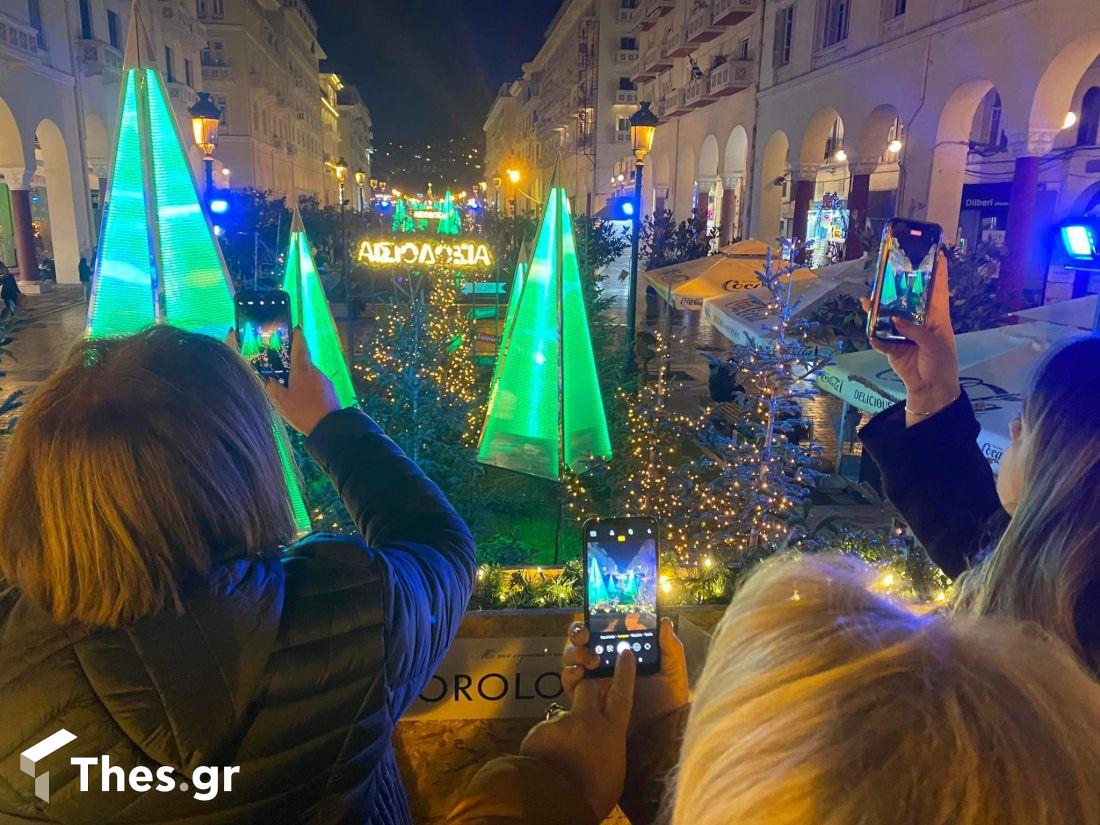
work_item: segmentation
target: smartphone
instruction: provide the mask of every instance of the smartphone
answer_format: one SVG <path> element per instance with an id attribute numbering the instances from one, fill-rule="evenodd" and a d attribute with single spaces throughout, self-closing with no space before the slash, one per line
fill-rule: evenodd
<path id="1" fill-rule="evenodd" d="M 274 380 L 286 388 L 289 384 L 291 360 L 291 325 L 290 302 L 288 294 L 281 290 L 241 290 L 235 294 L 236 314 L 236 333 L 242 355 L 259 375 L 266 380 Z"/>
<path id="2" fill-rule="evenodd" d="M 886 222 L 883 232 L 867 323 L 868 337 L 894 341 L 906 341 L 894 324 L 892 318 L 901 316 L 919 325 L 924 323 L 932 292 L 932 282 L 936 259 L 942 240 L 942 228 L 937 224 L 914 221 L 895 217 Z"/>
<path id="3" fill-rule="evenodd" d="M 585 583 L 585 619 L 589 635 L 589 646 L 600 658 L 600 666 L 586 675 L 596 678 L 612 676 L 619 652 L 631 648 L 637 660 L 639 676 L 659 672 L 660 658 L 658 639 L 659 621 L 658 602 L 658 524 L 646 516 L 587 520 L 583 526 Z"/>

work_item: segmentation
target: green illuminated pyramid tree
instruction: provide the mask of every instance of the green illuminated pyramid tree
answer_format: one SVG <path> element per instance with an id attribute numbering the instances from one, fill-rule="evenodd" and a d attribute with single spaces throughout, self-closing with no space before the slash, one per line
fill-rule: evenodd
<path id="1" fill-rule="evenodd" d="M 119 105 L 120 117 L 110 174 L 85 334 L 91 338 L 130 335 L 154 324 L 167 324 L 222 339 L 235 322 L 233 290 L 220 249 L 202 206 L 162 79 L 158 73 L 139 5 L 133 4 Z M 310 528 L 296 473 L 280 428 L 276 428 L 277 444 L 296 522 L 301 530 Z"/>
<path id="2" fill-rule="evenodd" d="M 556 167 L 540 223 L 532 256 L 498 354 L 499 359 L 478 451 L 478 462 L 559 481 L 564 471 L 580 473 L 611 457 L 609 434 L 598 381 L 582 287 L 568 198 L 560 183 L 560 170 Z"/>
<path id="3" fill-rule="evenodd" d="M 332 381 L 339 401 L 345 407 L 356 405 L 358 401 L 336 326 L 316 267 L 300 213 L 295 205 L 282 288 L 290 295 L 293 325 L 301 327 L 314 363 Z"/>
<path id="4" fill-rule="evenodd" d="M 440 206 L 440 210 L 443 215 L 439 222 L 437 229 L 437 234 L 458 235 L 461 230 L 461 220 L 454 203 L 452 192 L 448 189 L 445 193 L 445 197 Z"/>

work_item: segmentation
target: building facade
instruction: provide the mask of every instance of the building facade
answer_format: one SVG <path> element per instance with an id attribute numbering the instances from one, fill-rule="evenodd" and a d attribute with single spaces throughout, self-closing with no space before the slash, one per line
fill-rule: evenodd
<path id="1" fill-rule="evenodd" d="M 934 0 L 640 0 L 643 55 L 635 81 L 662 118 L 649 162 L 644 209 L 670 207 L 679 219 L 705 214 L 723 238 L 795 236 L 813 239 L 818 259 L 856 256 L 886 218 L 894 214 L 941 223 L 950 244 L 1002 243 L 1009 252 L 1001 277 L 1015 289 L 1026 289 L 1046 300 L 1069 296 L 1074 275 L 1048 266 L 1050 228 L 1064 216 L 1081 213 L 1100 198 L 1100 5 L 1090 0 Z"/>
<path id="2" fill-rule="evenodd" d="M 565 185 L 577 212 L 597 212 L 612 188 L 613 170 L 629 152 L 629 130 L 625 119 L 636 109 L 637 98 L 631 75 L 640 55 L 633 0 L 566 0 L 546 32 L 544 44 L 515 82 L 502 87 L 485 124 L 486 140 L 486 182 L 491 185 L 499 179 L 500 192 L 489 189 L 489 200 L 516 201 L 521 211 L 542 201 L 556 161 L 561 157 Z M 510 167 L 522 175 L 514 185 L 505 174 Z"/>
<path id="3" fill-rule="evenodd" d="M 29 282 L 38 275 L 40 261 L 53 260 L 58 282 L 76 282 L 79 257 L 93 255 L 107 186 L 108 166 L 117 124 L 121 76 L 131 5 L 128 0 L 3 0 L 0 4 L 0 260 L 18 268 L 20 278 Z M 324 103 L 319 62 L 324 56 L 316 38 L 317 26 L 305 5 L 295 0 L 139 0 L 147 36 L 166 84 L 197 179 L 201 181 L 201 156 L 190 139 L 189 113 L 200 89 L 208 91 L 222 112 L 219 145 L 215 153 L 215 186 L 255 187 L 278 196 L 317 196 L 322 203 L 336 203 L 335 169 L 325 163 L 325 152 L 336 156 L 340 139 L 339 112 L 333 117 Z M 361 103 L 354 117 L 369 124 L 369 113 Z M 336 78 L 341 94 L 355 92 Z M 335 92 L 328 102 L 337 108 Z"/>
<path id="4" fill-rule="evenodd" d="M 369 183 L 372 177 L 373 129 L 370 113 L 357 89 L 353 86 L 343 85 L 337 94 L 336 103 L 339 116 L 339 155 L 348 163 L 348 189 L 345 198 L 350 201 L 350 207 L 360 211 L 366 208 L 373 193 Z"/>

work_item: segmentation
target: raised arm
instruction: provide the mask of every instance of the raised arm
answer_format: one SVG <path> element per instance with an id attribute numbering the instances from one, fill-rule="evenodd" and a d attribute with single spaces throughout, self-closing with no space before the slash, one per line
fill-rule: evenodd
<path id="1" fill-rule="evenodd" d="M 980 429 L 968 399 L 960 391 L 958 360 L 950 313 L 947 260 L 941 251 L 936 262 L 930 303 L 924 326 L 899 317 L 892 320 L 906 342 L 870 339 L 871 347 L 887 356 L 891 367 L 906 386 L 906 401 L 876 416 L 860 433 L 861 440 L 882 471 L 886 495 L 902 514 L 932 559 L 952 578 L 960 574 L 987 542 L 990 520 L 1002 513 L 993 475 L 976 442 Z"/>
<path id="2" fill-rule="evenodd" d="M 270 381 L 266 387 L 274 404 L 293 427 L 307 436 L 306 446 L 335 486 L 369 546 L 364 550 L 379 569 L 384 588 L 383 599 L 386 672 L 391 712 L 398 717 L 410 704 L 437 667 L 454 638 L 471 593 L 475 575 L 475 545 L 469 529 L 438 488 L 369 417 L 354 409 L 341 409 L 329 380 L 312 364 L 304 337 L 295 329 L 289 389 Z"/>

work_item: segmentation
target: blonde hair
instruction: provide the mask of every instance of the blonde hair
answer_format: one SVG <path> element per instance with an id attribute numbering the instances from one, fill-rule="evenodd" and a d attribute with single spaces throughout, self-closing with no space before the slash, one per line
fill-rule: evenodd
<path id="1" fill-rule="evenodd" d="M 1028 435 L 1023 465 L 1023 494 L 999 543 L 984 561 L 958 579 L 956 607 L 961 610 L 1034 621 L 1066 642 L 1091 669 L 1100 671 L 1100 650 L 1088 649 L 1097 643 L 1100 588 L 1100 337 L 1077 338 L 1054 350 L 1037 370 L 1022 412 Z M 1091 638 L 1082 639 L 1081 619 L 1092 622 Z"/>
<path id="2" fill-rule="evenodd" d="M 720 624 L 700 679 L 683 744 L 672 821 L 678 825 L 745 823 L 772 825 L 1093 825 L 1100 820 L 1100 690 L 1060 643 L 1018 624 L 974 617 L 921 616 L 870 590 L 871 572 L 857 561 L 837 556 L 768 563 L 747 581 Z"/>
<path id="3" fill-rule="evenodd" d="M 234 351 L 209 337 L 162 326 L 129 337 L 82 342 L 30 402 L 16 427 L 0 483 L 0 575 L 61 624 L 121 626 L 169 607 L 178 609 L 188 584 L 202 579 L 217 558 L 274 549 L 292 536 L 291 515 L 274 439 L 272 410 L 257 379 Z"/>

